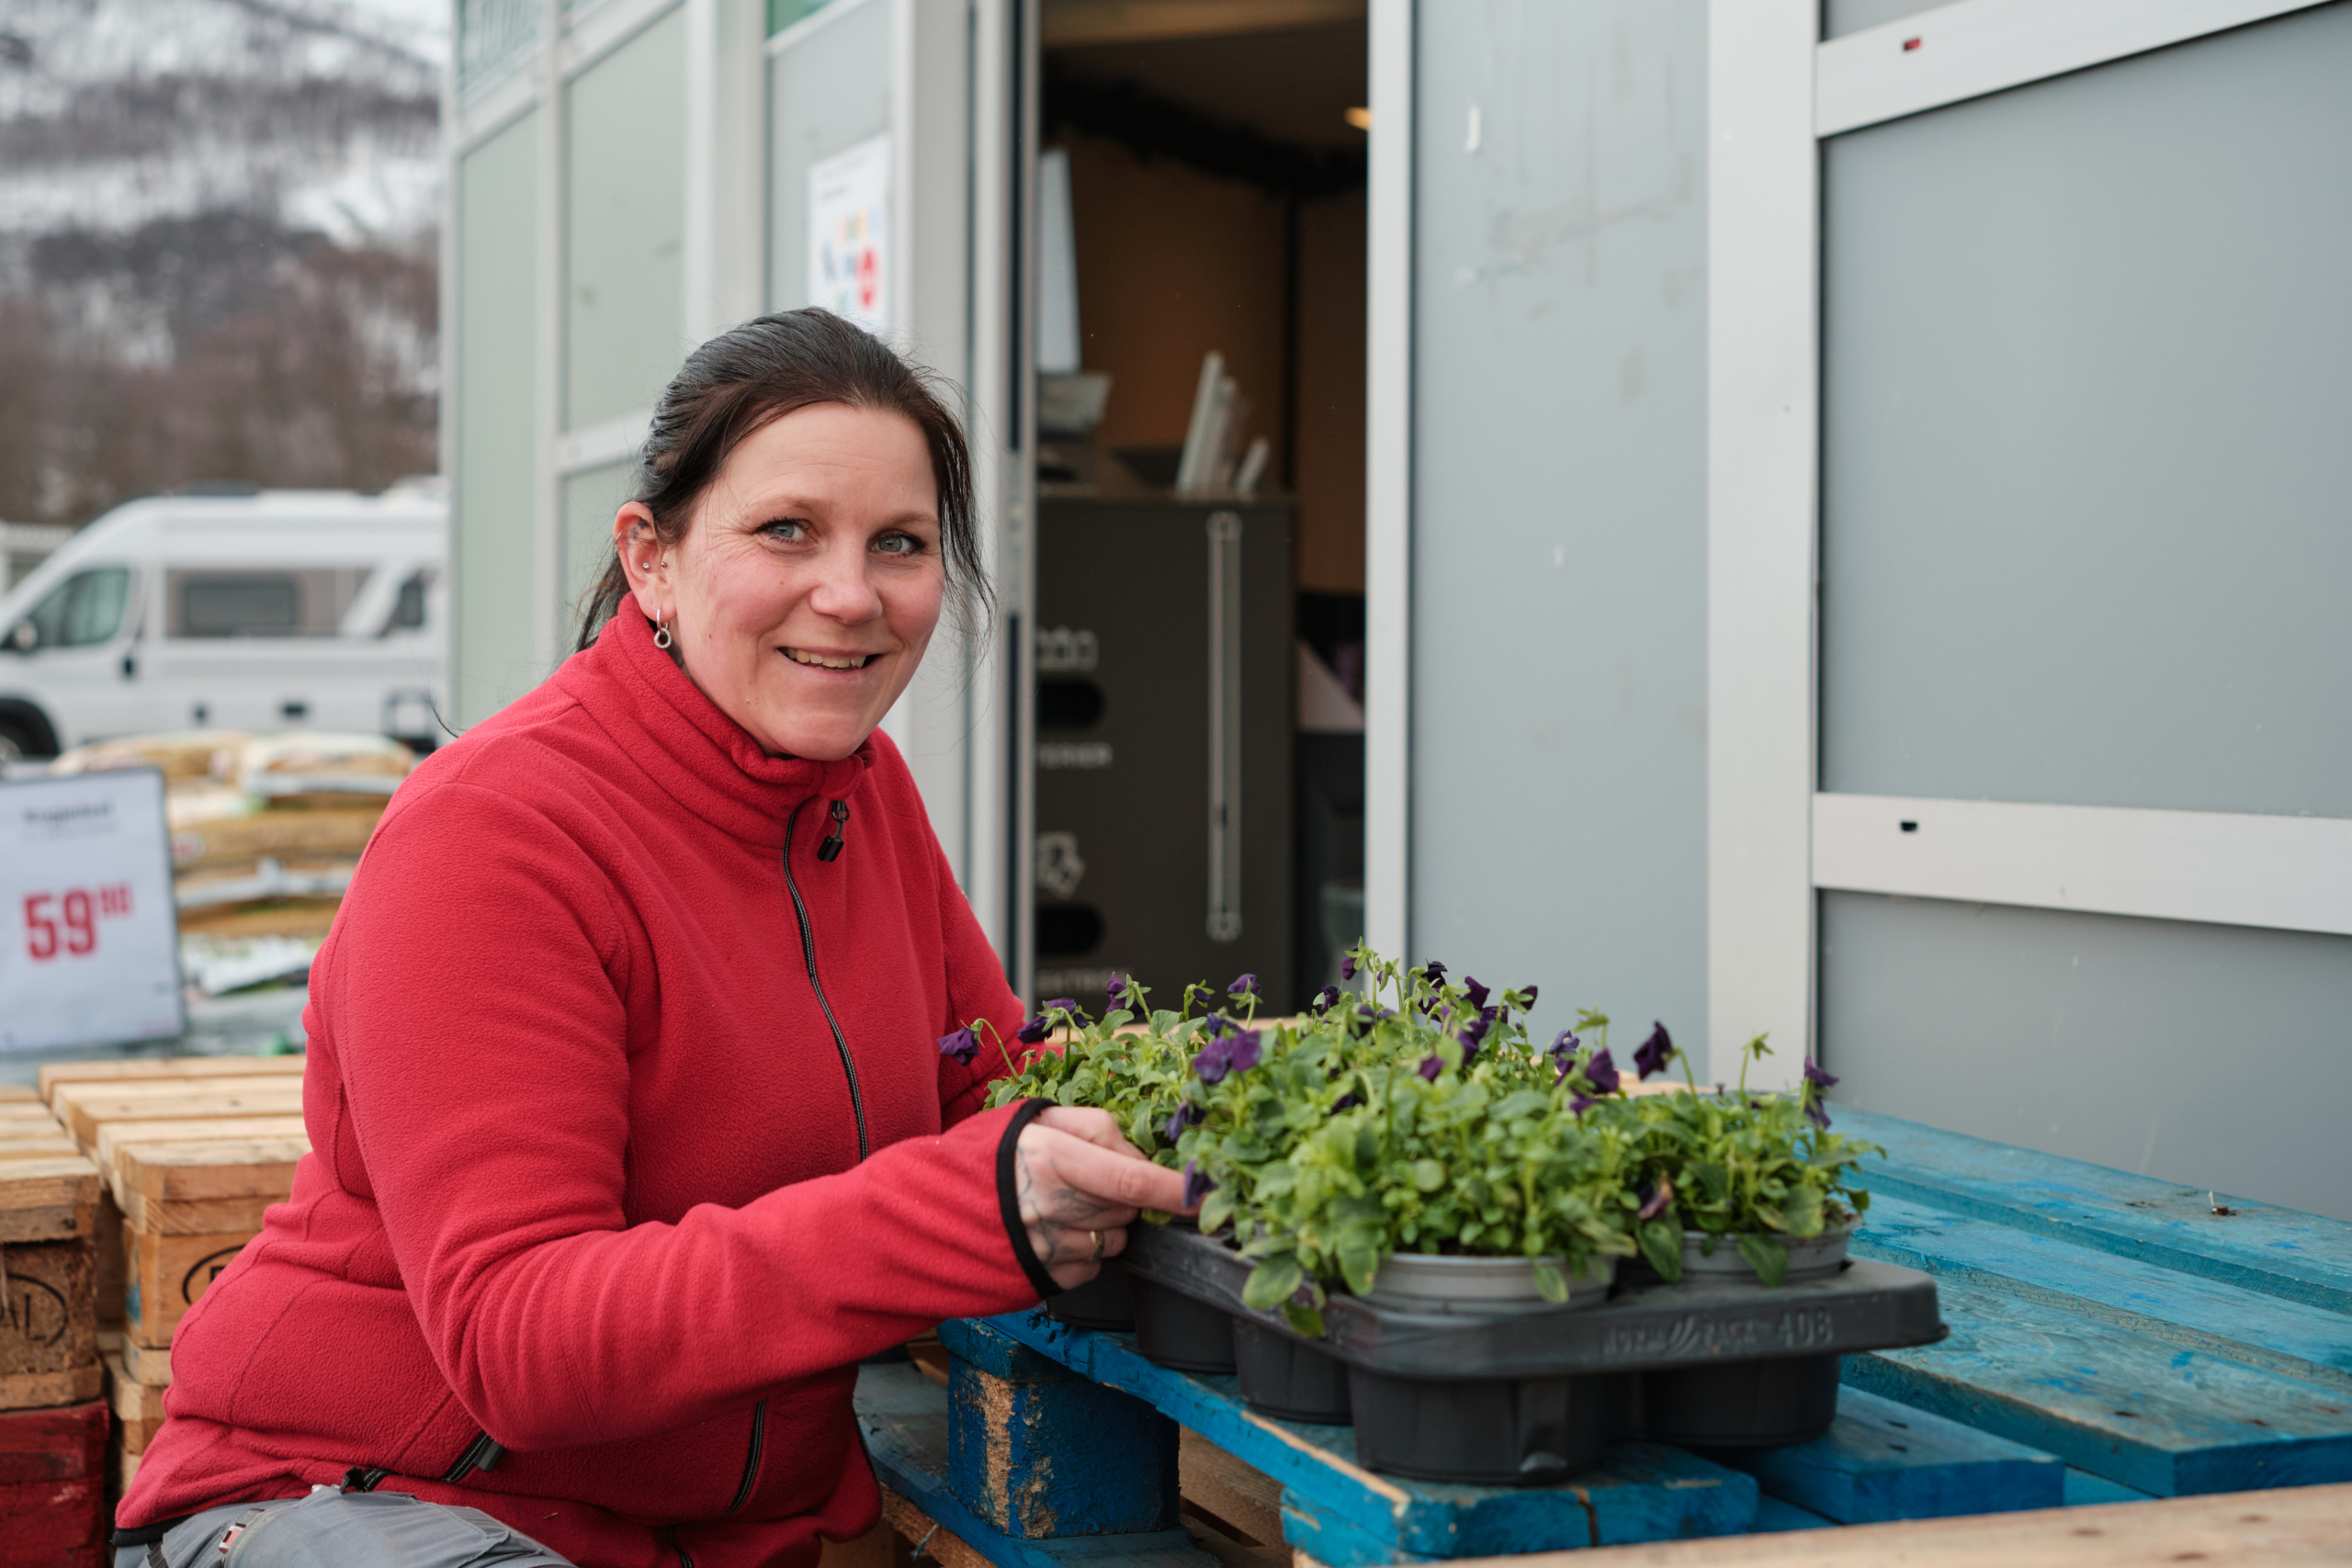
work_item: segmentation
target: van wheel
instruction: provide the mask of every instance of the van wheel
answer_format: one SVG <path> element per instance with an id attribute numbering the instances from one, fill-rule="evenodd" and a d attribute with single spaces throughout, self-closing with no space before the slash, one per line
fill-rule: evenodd
<path id="1" fill-rule="evenodd" d="M 52 758 L 58 753 L 57 739 L 44 716 L 37 709 L 21 703 L 0 704 L 0 761 Z"/>

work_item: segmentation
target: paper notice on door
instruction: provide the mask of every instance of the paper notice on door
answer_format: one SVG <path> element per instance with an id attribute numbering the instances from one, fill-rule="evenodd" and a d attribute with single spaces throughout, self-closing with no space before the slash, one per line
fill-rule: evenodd
<path id="1" fill-rule="evenodd" d="M 890 139 L 886 133 L 811 166 L 808 176 L 808 276 L 811 302 L 879 334 L 888 328 Z"/>
<path id="2" fill-rule="evenodd" d="M 0 1053 L 119 1043 L 180 1034 L 184 1024 L 163 776 L 151 768 L 0 783 Z"/>

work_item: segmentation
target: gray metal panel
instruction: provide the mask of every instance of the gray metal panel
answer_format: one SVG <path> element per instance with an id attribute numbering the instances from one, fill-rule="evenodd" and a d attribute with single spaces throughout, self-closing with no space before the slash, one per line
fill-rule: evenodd
<path id="1" fill-rule="evenodd" d="M 863 0 L 776 54 L 770 66 L 768 111 L 771 141 L 768 298 L 771 310 L 797 309 L 814 298 L 807 276 L 808 173 L 813 165 L 891 130 L 891 10 L 888 0 Z"/>
<path id="2" fill-rule="evenodd" d="M 535 437 L 537 131 L 535 113 L 517 121 L 464 156 L 457 170 L 456 451 L 451 455 L 454 632 L 451 639 L 453 721 L 462 728 L 488 716 L 545 675 L 534 658 L 528 602 L 534 573 L 533 482 Z"/>
<path id="3" fill-rule="evenodd" d="M 1267 1014 L 1288 1007 L 1292 994 L 1292 701 L 1295 688 L 1288 506 L 1147 500 L 1046 499 L 1039 503 L 1036 626 L 1043 630 L 1035 819 L 1039 838 L 1071 833 L 1085 873 L 1067 899 L 1040 886 L 1039 993 L 1064 991 L 1098 1009 L 1102 969 L 1138 974 L 1159 1005 L 1176 1006 L 1184 985 L 1202 980 L 1222 987 L 1244 970 L 1259 975 Z M 1209 929 L 1210 518 L 1221 513 L 1238 515 L 1240 930 L 1237 941 L 1212 941 Z M 1105 929 L 1092 950 L 1047 953 L 1043 934 L 1055 904 L 1096 909 Z M 1100 719 L 1083 728 L 1054 726 L 1056 704 L 1043 699 L 1043 682 L 1067 677 L 1092 682 L 1104 696 Z M 1095 667 L 1061 675 L 1042 654 L 1074 643 L 1056 632 L 1091 633 Z M 1047 766 L 1051 748 L 1107 746 L 1110 765 Z M 1102 754 L 1060 752 L 1058 761 L 1097 762 Z"/>
<path id="4" fill-rule="evenodd" d="M 1705 1038 L 1705 207 L 1706 6 L 1698 0 L 1615 0 L 1602 5 L 1479 6 L 1476 24 L 1425 5 L 1416 51 L 1411 958 L 1438 957 L 1492 984 L 1542 984 L 1541 1026 L 1555 1030 L 1589 1004 L 1645 1028 L 1656 1017 L 1698 1050 Z"/>
<path id="5" fill-rule="evenodd" d="M 667 15 L 573 81 L 568 87 L 569 186 L 567 205 L 564 429 L 576 430 L 653 406 L 688 349 L 684 321 L 686 124 L 685 14 L 682 8 Z"/>
<path id="6" fill-rule="evenodd" d="M 2352 817 L 2352 6 L 2336 4 L 1835 139 L 1826 146 L 1822 780 L 1834 792 Z"/>
<path id="7" fill-rule="evenodd" d="M 1841 893 L 1821 895 L 1820 1040 L 1825 1066 L 1843 1077 L 1836 1100 L 1944 1128 L 2352 1221 L 2352 1144 L 2343 1115 L 2352 1099 L 2352 939 Z"/>
<path id="8" fill-rule="evenodd" d="M 1944 6 L 1952 0 L 1823 0 L 1822 38 L 1832 39 Z"/>

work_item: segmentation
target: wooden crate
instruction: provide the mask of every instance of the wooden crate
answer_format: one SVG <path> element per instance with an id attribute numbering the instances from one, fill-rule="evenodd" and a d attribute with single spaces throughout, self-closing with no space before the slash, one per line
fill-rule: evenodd
<path id="1" fill-rule="evenodd" d="M 96 1168 L 77 1156 L 0 1163 L 0 1410 L 59 1404 L 95 1398 L 100 1386 L 96 1338 L 96 1237 L 99 1189 Z"/>
<path id="2" fill-rule="evenodd" d="M 303 1109 L 300 1078 L 269 1075 L 199 1079 L 142 1080 L 60 1084 L 53 1092 L 52 1107 L 82 1149 L 93 1153 L 101 1125 L 144 1121 L 207 1120 L 297 1114 Z"/>
<path id="3" fill-rule="evenodd" d="M 52 1064 L 40 1067 L 37 1098 L 45 1102 L 53 1101 L 56 1089 L 63 1085 L 278 1076 L 300 1077 L 306 1059 L 300 1055 L 276 1056 L 237 1055 L 142 1058 Z"/>
<path id="4" fill-rule="evenodd" d="M 166 1123 L 108 1124 L 107 1132 L 125 1140 L 104 1145 L 124 1214 L 125 1321 L 127 1341 L 143 1350 L 167 1349 L 180 1319 L 262 1226 L 266 1207 L 289 1196 L 297 1163 L 309 1148 L 300 1133 L 234 1138 L 148 1140 L 137 1135 L 142 1128 Z"/>
<path id="5" fill-rule="evenodd" d="M 108 1409 L 104 1401 L 93 1399 L 62 1407 L 0 1413 L 0 1568 L 96 1568 L 111 1560 L 105 1545 L 107 1515 L 105 1503 Z"/>
<path id="6" fill-rule="evenodd" d="M 141 1454 L 164 1420 L 164 1387 L 140 1382 L 129 1375 L 119 1354 L 109 1353 L 104 1357 L 106 1397 L 114 1414 L 116 1439 L 123 1453 L 134 1456 Z"/>

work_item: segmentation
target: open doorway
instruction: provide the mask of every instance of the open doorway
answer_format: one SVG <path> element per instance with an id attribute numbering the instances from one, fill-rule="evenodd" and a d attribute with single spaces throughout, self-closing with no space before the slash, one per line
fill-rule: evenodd
<path id="1" fill-rule="evenodd" d="M 1295 1009 L 1329 979 L 1363 927 L 1366 19 L 1361 0 L 1243 7 L 1143 7 L 1044 0 L 1039 72 L 1036 572 L 1035 983 L 1039 996 L 1099 996 L 1111 970 L 1138 976 L 1171 1007 L 1185 982 L 1255 974 L 1268 1009 Z"/>

